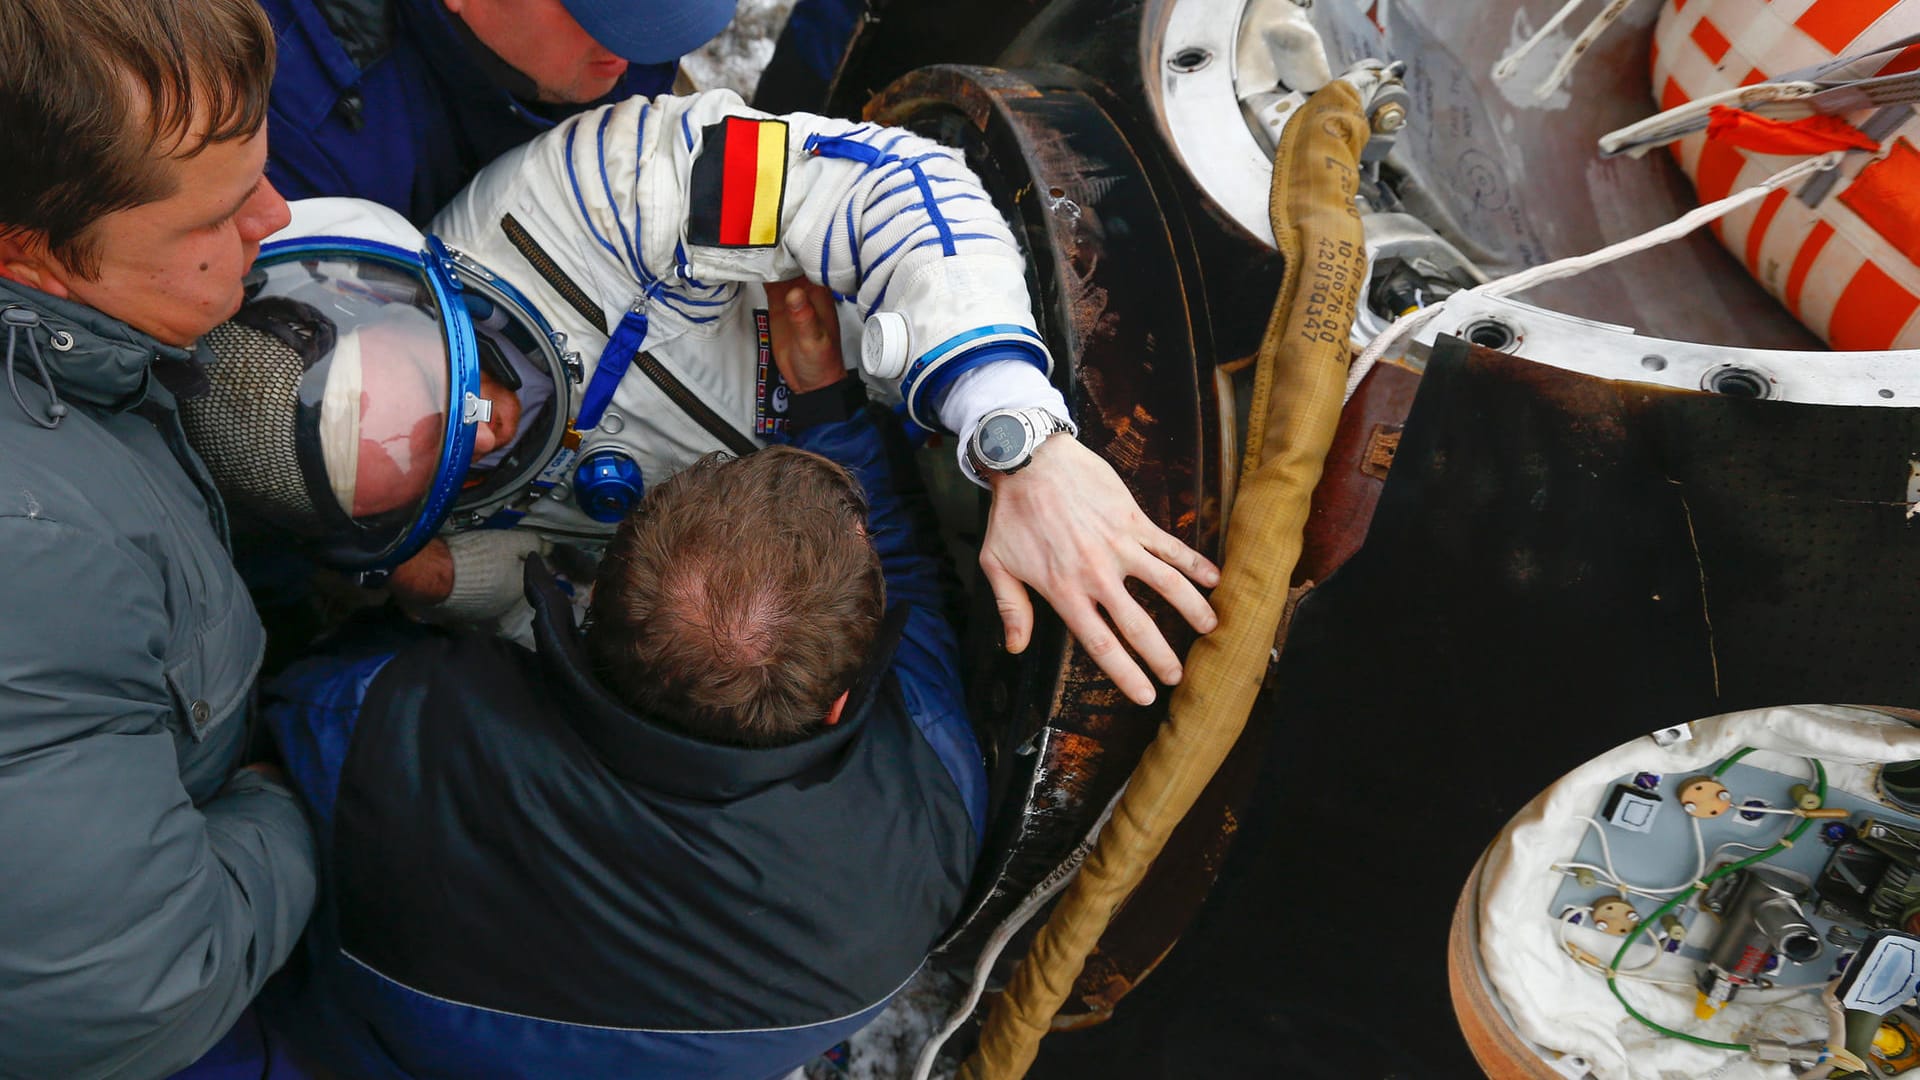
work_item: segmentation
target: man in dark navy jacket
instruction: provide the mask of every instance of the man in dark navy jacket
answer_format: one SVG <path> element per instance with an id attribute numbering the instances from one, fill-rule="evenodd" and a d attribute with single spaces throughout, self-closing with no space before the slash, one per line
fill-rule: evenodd
<path id="1" fill-rule="evenodd" d="M 680 58 L 720 32 L 731 18 L 736 0 L 259 0 L 276 29 L 280 56 L 272 93 L 270 178 L 286 197 L 355 196 L 383 203 L 423 225 L 488 162 L 570 115 L 612 101 L 670 91 Z"/>
<path id="2" fill-rule="evenodd" d="M 272 691 L 266 714 L 323 840 L 326 893 L 308 933 L 306 974 L 267 1006 L 323 1064 L 352 1077 L 780 1077 L 873 1019 L 959 912 L 984 826 L 985 776 L 964 707 L 956 637 L 946 617 L 954 592 L 899 426 L 833 364 L 812 376 L 789 372 L 796 445 L 696 465 L 658 487 L 621 529 L 600 567 L 584 642 L 572 625 L 569 601 L 535 557 L 526 573 L 539 653 L 488 637 L 443 636 L 301 662 Z"/>

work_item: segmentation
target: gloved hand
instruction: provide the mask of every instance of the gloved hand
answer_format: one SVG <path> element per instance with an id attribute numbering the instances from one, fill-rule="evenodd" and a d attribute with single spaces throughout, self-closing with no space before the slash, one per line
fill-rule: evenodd
<path id="1" fill-rule="evenodd" d="M 481 529 L 452 534 L 443 540 L 452 562 L 452 587 L 444 599 L 427 609 L 425 613 L 437 619 L 479 623 L 504 616 L 524 599 L 523 566 L 525 558 L 531 553 L 551 554 L 551 542 L 529 529 Z"/>

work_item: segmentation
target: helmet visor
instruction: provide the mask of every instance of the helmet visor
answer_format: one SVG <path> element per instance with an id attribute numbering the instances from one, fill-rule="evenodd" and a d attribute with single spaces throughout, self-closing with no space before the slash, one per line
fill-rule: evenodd
<path id="1" fill-rule="evenodd" d="M 190 437 L 234 509 L 294 535 L 321 561 L 349 567 L 389 564 L 404 556 L 437 522 L 427 523 L 453 459 L 449 441 L 461 424 L 449 414 L 464 371 L 450 346 L 438 293 L 422 266 L 357 253 L 309 251 L 262 261 L 249 276 L 247 301 L 236 317 L 209 334 L 211 394 L 182 406 Z"/>

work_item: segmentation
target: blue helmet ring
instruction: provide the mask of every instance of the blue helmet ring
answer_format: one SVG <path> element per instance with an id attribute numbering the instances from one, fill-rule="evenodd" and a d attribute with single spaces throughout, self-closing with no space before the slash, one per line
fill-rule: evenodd
<path id="1" fill-rule="evenodd" d="M 425 240 L 414 249 L 364 236 L 319 233 L 268 242 L 248 277 L 242 310 L 206 337 L 211 392 L 181 408 L 188 435 L 238 519 L 287 536 L 323 565 L 352 570 L 392 568 L 412 556 L 439 530 L 461 492 L 474 456 L 477 426 L 488 415 L 475 330 L 457 276 L 443 247 Z"/>

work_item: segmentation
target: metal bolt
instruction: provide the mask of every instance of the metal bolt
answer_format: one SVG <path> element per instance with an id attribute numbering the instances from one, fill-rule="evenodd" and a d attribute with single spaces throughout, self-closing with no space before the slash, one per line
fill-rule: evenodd
<path id="1" fill-rule="evenodd" d="M 1382 134 L 1392 134 L 1405 126 L 1407 119 L 1406 108 L 1397 102 L 1388 102 L 1374 112 L 1370 121 L 1375 132 Z"/>
<path id="2" fill-rule="evenodd" d="M 1200 70 L 1208 65 L 1213 57 L 1212 51 L 1199 47 L 1188 47 L 1180 50 L 1168 60 L 1169 69 L 1177 73 L 1191 73 Z"/>
<path id="3" fill-rule="evenodd" d="M 557 501 L 565 501 L 570 497 L 571 492 L 568 486 L 564 484 L 556 484 L 549 493 L 549 497 Z"/>

